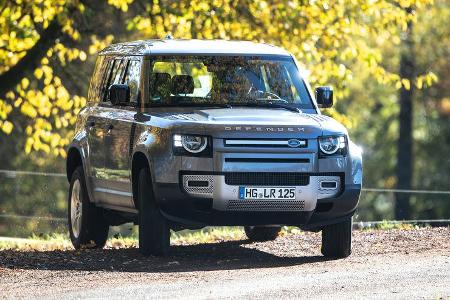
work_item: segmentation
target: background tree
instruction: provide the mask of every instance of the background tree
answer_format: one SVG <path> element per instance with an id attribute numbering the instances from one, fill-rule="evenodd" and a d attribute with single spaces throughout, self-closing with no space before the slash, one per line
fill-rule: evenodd
<path id="1" fill-rule="evenodd" d="M 400 108 L 399 119 L 399 133 L 397 149 L 397 163 L 396 167 L 397 185 L 397 189 L 411 189 L 413 173 L 413 151 L 412 136 L 413 114 L 413 96 L 415 87 L 409 83 L 414 82 L 417 70 L 416 71 L 415 53 L 414 49 L 415 47 L 413 33 L 413 19 L 407 20 L 406 30 L 403 32 L 401 46 L 399 76 L 408 83 L 400 88 L 399 97 L 399 104 Z M 410 195 L 407 193 L 398 193 L 396 196 L 395 215 L 396 219 L 402 220 L 410 218 Z M 405 12 L 411 16 L 414 11 L 414 7 L 405 7 Z"/>
<path id="2" fill-rule="evenodd" d="M 398 27 L 405 27 L 409 18 L 403 7 L 413 2 L 419 5 L 426 4 L 430 0 L 400 1 L 398 5 L 383 1 L 368 4 L 364 0 L 352 1 L 340 0 L 332 5 L 323 0 L 313 2 L 272 0 L 268 1 L 225 0 L 205 1 L 150 1 L 110 0 L 109 3 L 123 13 L 128 12 L 126 24 L 118 17 L 112 17 L 133 33 L 148 38 L 162 37 L 169 32 L 180 38 L 212 38 L 243 39 L 268 42 L 282 46 L 293 52 L 311 73 L 311 79 L 314 84 L 334 83 L 337 87 L 337 96 L 341 98 L 347 93 L 346 86 L 353 76 L 349 66 L 356 61 L 364 62 L 367 71 L 379 82 L 387 83 L 399 81 L 400 77 L 396 74 L 387 72 L 381 64 L 382 57 L 380 51 L 366 42 L 372 36 L 385 40 L 398 33 Z M 77 112 L 86 102 L 85 98 L 67 89 L 67 83 L 61 79 L 61 74 L 54 74 L 55 65 L 62 66 L 61 73 L 67 63 L 76 59 L 83 61 L 87 60 L 86 41 L 93 41 L 89 47 L 91 54 L 113 39 L 98 41 L 96 31 L 102 31 L 111 19 L 101 18 L 108 10 L 97 2 L 72 0 L 14 1 L 2 0 L 0 20 L 2 34 L 0 42 L 0 60 L 4 67 L 0 74 L 1 87 L 0 92 L 0 126 L 4 132 L 10 133 L 15 125 L 8 115 L 15 109 L 29 118 L 24 129 L 28 137 L 25 144 L 25 151 L 40 150 L 64 156 L 70 132 L 59 129 L 73 126 Z M 331 114 L 351 126 L 349 120 L 331 110 Z"/>
<path id="3" fill-rule="evenodd" d="M 400 126 L 400 93 L 414 89 L 410 134 L 414 152 L 410 186 L 428 189 L 448 189 L 450 131 L 449 52 L 450 47 L 448 22 L 450 11 L 448 0 L 345 1 L 255 0 L 174 1 L 114 0 L 103 1 L 85 0 L 0 0 L 0 169 L 10 169 L 64 172 L 65 148 L 71 137 L 76 115 L 86 101 L 88 82 L 98 50 L 113 42 L 163 37 L 170 32 L 175 38 L 205 38 L 244 39 L 265 42 L 284 47 L 293 53 L 308 71 L 312 86 L 327 84 L 334 85 L 338 100 L 334 109 L 324 111 L 347 124 L 352 138 L 364 148 L 364 182 L 366 186 L 391 188 L 399 186 L 396 169 Z M 33 179 L 25 176 L 10 178 L 0 174 L 0 215 L 10 213 L 64 216 L 67 187 L 63 178 L 53 181 L 48 178 Z M 395 200 L 392 194 L 364 193 L 356 219 L 374 220 L 395 218 Z M 416 195 L 410 197 L 410 217 L 415 218 L 449 217 L 450 201 L 442 196 Z M 415 71 L 413 78 L 400 73 L 402 50 L 409 24 L 415 29 L 409 35 L 414 46 Z M 26 222 L 23 233 L 36 228 L 31 220 Z M 0 234 L 5 223 L 16 229 L 11 219 L 7 224 L 0 217 Z M 411 7 L 415 8 L 410 14 L 407 10 Z"/>

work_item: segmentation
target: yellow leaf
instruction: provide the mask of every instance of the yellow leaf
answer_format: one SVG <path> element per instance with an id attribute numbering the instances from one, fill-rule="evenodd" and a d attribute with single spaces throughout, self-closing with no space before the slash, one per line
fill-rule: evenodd
<path id="1" fill-rule="evenodd" d="M 13 124 L 12 123 L 8 121 L 4 121 L 1 127 L 2 131 L 3 131 L 7 134 L 10 134 L 13 128 Z"/>
<path id="2" fill-rule="evenodd" d="M 23 99 L 19 97 L 14 103 L 15 108 L 16 107 L 19 107 L 22 103 Z"/>
<path id="3" fill-rule="evenodd" d="M 401 82 L 403 86 L 406 90 L 410 90 L 410 81 L 407 79 L 403 78 L 401 81 Z"/>
<path id="4" fill-rule="evenodd" d="M 41 79 L 43 75 L 43 70 L 39 68 L 35 70 L 34 74 L 37 79 Z"/>
<path id="5" fill-rule="evenodd" d="M 61 157 L 65 158 L 67 155 L 66 151 L 63 149 L 58 150 L 60 151 L 60 153 Z"/>
<path id="6" fill-rule="evenodd" d="M 15 96 L 14 92 L 10 91 L 9 92 L 5 94 L 6 98 L 13 100 L 15 97 Z"/>
<path id="7" fill-rule="evenodd" d="M 21 112 L 25 115 L 30 116 L 28 117 L 35 118 L 37 116 L 37 112 L 34 108 L 33 106 L 26 102 L 21 106 Z"/>
<path id="8" fill-rule="evenodd" d="M 421 78 L 417 78 L 416 85 L 418 89 L 422 89 L 423 85 L 423 79 Z"/>
<path id="9" fill-rule="evenodd" d="M 80 51 L 79 56 L 79 57 L 81 61 L 85 61 L 87 57 L 86 53 L 84 51 Z"/>
<path id="10" fill-rule="evenodd" d="M 23 89 L 26 89 L 29 85 L 30 82 L 29 81 L 27 78 L 23 78 L 21 81 L 21 85 Z"/>
<path id="11" fill-rule="evenodd" d="M 52 135 L 50 145 L 51 143 L 51 147 L 53 148 L 57 146 L 59 142 L 59 136 L 57 135 Z"/>

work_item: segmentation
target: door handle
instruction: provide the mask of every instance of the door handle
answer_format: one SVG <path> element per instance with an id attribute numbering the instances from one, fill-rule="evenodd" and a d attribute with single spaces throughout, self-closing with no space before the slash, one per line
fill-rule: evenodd
<path id="1" fill-rule="evenodd" d="M 107 132 L 110 132 L 114 127 L 114 125 L 110 124 L 109 123 L 106 127 Z"/>

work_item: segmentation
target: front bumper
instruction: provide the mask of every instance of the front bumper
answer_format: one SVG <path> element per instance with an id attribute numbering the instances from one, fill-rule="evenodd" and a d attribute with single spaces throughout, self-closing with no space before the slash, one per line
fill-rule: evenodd
<path id="1" fill-rule="evenodd" d="M 306 230 L 316 230 L 328 224 L 337 223 L 353 215 L 357 205 L 361 188 L 361 185 L 345 185 L 343 177 L 328 173 L 310 174 L 307 184 L 296 185 L 297 195 L 296 199 L 291 201 L 277 200 L 254 200 L 250 206 L 248 200 L 238 200 L 238 185 L 228 185 L 223 174 L 199 174 L 187 174 L 180 174 L 180 184 L 173 184 L 155 183 L 154 192 L 163 214 L 172 222 L 193 227 L 214 226 L 277 225 L 287 225 L 298 226 Z M 204 190 L 195 189 L 189 189 L 186 184 L 186 178 L 194 178 L 188 176 L 193 176 L 213 182 L 213 187 L 204 185 Z M 322 190 L 320 182 L 325 180 L 338 180 L 338 191 Z"/>

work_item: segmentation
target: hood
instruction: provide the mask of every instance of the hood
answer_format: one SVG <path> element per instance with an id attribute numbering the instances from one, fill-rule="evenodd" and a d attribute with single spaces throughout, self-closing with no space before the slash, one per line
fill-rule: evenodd
<path id="1" fill-rule="evenodd" d="M 331 118 L 324 115 L 299 113 L 290 111 L 283 109 L 259 108 L 239 108 L 195 109 L 186 113 L 185 107 L 183 112 L 166 112 L 157 116 L 173 121 L 178 126 L 188 123 L 192 126 L 199 123 L 205 125 L 205 131 L 219 136 L 226 131 L 228 136 L 245 132 L 249 134 L 253 133 L 273 135 L 274 133 L 281 136 L 297 136 L 302 133 L 312 136 L 318 136 L 323 134 L 346 133 L 345 129 L 342 125 Z"/>

